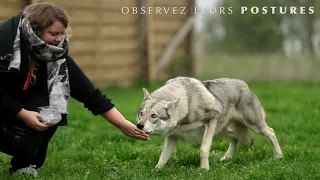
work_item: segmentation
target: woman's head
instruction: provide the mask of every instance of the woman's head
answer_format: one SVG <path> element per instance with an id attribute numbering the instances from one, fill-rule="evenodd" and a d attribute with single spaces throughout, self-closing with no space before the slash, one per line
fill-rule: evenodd
<path id="1" fill-rule="evenodd" d="M 26 14 L 26 16 L 29 20 L 32 28 L 41 39 L 48 44 L 55 45 L 57 45 L 62 41 L 65 34 L 65 31 L 69 24 L 68 19 L 63 9 L 53 4 L 49 3 L 35 3 L 37 4 L 32 4 L 25 7 L 24 11 Z"/>

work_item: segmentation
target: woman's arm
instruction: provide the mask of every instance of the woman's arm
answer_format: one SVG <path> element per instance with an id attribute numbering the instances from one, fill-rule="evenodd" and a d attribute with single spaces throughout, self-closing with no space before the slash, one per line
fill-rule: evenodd
<path id="1" fill-rule="evenodd" d="M 11 96 L 7 93 L 5 91 L 3 88 L 0 88 L 0 108 L 1 108 L 0 112 L 4 114 L 0 115 L 3 117 L 6 113 L 6 117 L 10 118 L 8 119 L 14 118 L 23 107 L 23 105 L 18 100 Z"/>
<path id="2" fill-rule="evenodd" d="M 13 120 L 11 119 L 17 118 L 23 121 L 27 126 L 36 130 L 41 131 L 45 130 L 51 125 L 49 124 L 43 124 L 39 121 L 43 120 L 42 116 L 37 112 L 31 111 L 29 111 L 23 108 L 23 105 L 19 101 L 7 94 L 3 88 L 0 88 L 0 110 L 2 118 L 1 119 L 0 120 Z M 7 117 L 5 118 L 2 117 Z"/>
<path id="3" fill-rule="evenodd" d="M 66 61 L 67 59 L 67 63 L 69 75 L 69 81 L 71 93 L 71 97 L 84 104 L 84 107 L 91 111 L 94 115 L 98 115 L 104 112 L 109 110 L 114 107 L 114 105 L 111 101 L 111 99 L 107 98 L 99 89 L 94 87 L 92 83 L 80 68 L 74 61 L 71 57 L 67 56 Z"/>
<path id="4" fill-rule="evenodd" d="M 101 114 L 102 116 L 112 124 L 117 127 L 126 135 L 130 137 L 139 139 L 144 140 L 149 140 L 149 135 L 148 135 L 143 131 L 139 129 L 132 123 L 124 118 L 122 114 L 115 108 L 112 108 L 112 109 Z"/>
<path id="5" fill-rule="evenodd" d="M 67 61 L 69 74 L 69 80 L 71 92 L 71 96 L 80 102 L 82 102 L 86 108 L 91 111 L 95 115 L 101 115 L 112 124 L 117 127 L 126 135 L 130 137 L 144 140 L 148 140 L 149 136 L 146 133 L 139 129 L 132 123 L 124 118 L 124 116 L 113 106 L 115 105 L 111 103 L 111 99 L 107 98 L 99 89 L 95 88 L 91 81 L 87 77 L 74 61 L 71 57 L 67 57 Z"/>

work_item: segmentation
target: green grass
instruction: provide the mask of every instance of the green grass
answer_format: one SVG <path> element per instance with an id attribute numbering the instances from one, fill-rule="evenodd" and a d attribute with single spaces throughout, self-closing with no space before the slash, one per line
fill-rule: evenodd
<path id="1" fill-rule="evenodd" d="M 218 162 L 228 147 L 228 141 L 219 140 L 213 141 L 209 172 L 199 169 L 199 145 L 178 143 L 166 166 L 162 169 L 157 171 L 154 169 L 161 152 L 163 138 L 154 136 L 147 142 L 134 140 L 124 135 L 100 116 L 95 117 L 80 104 L 73 100 L 69 107 L 70 114 L 68 127 L 60 127 L 50 143 L 46 164 L 40 170 L 38 179 L 73 179 L 153 179 L 260 179 L 294 179 L 301 180 L 320 179 L 320 137 L 319 133 L 320 127 L 319 119 L 320 95 L 319 90 L 320 86 L 308 84 L 272 83 L 250 83 L 251 90 L 257 94 L 265 108 L 267 115 L 267 122 L 275 131 L 284 154 L 285 158 L 281 160 L 273 160 L 272 146 L 266 138 L 259 135 L 254 135 L 255 141 L 251 150 L 247 150 L 239 146 L 232 160 L 225 162 Z M 108 89 L 106 92 L 126 118 L 135 123 L 135 118 L 143 97 L 142 89 L 140 87 L 127 89 Z M 0 154 L 0 179 L 25 179 L 20 177 L 8 175 L 10 156 Z M 157 87 L 151 87 L 150 92 Z M 29 176 L 27 179 L 34 179 Z"/>
<path id="2" fill-rule="evenodd" d="M 320 57 L 318 56 L 312 59 L 307 57 L 300 56 L 294 57 L 285 57 L 280 54 L 267 54 L 269 55 L 261 54 L 254 55 L 252 54 L 242 54 L 238 55 L 230 54 L 214 54 L 204 59 L 204 63 L 202 77 L 210 78 L 215 77 L 230 77 L 243 79 L 247 81 L 270 81 L 268 82 L 277 81 L 310 81 L 320 83 L 320 76 L 319 72 L 320 64 Z"/>

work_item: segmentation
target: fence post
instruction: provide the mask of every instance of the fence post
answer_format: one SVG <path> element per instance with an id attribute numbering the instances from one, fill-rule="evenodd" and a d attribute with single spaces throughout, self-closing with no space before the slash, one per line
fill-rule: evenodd
<path id="1" fill-rule="evenodd" d="M 194 76 L 195 74 L 195 64 L 194 49 L 195 51 L 194 42 L 194 25 L 189 32 L 189 34 L 187 35 L 185 47 L 185 65 L 186 71 L 185 71 L 187 76 Z M 194 15 L 195 5 L 195 0 L 189 0 L 188 3 L 188 17 L 196 16 Z"/>
<path id="2" fill-rule="evenodd" d="M 148 56 L 149 76 L 149 80 L 152 82 L 156 80 L 155 72 L 156 62 L 155 56 L 154 53 L 154 33 L 153 26 L 154 28 L 153 19 L 153 15 L 151 14 L 147 14 L 147 29 L 148 47 Z M 152 7 L 153 5 L 154 0 L 148 0 L 147 3 L 148 1 L 147 7 Z"/>
<path id="3" fill-rule="evenodd" d="M 155 79 L 155 75 L 154 71 L 155 67 L 155 61 L 153 43 L 153 16 L 147 13 L 148 12 L 147 8 L 152 6 L 153 2 L 153 0 L 140 0 L 139 19 L 140 27 L 139 31 L 140 33 L 139 37 L 140 51 L 140 62 L 141 66 L 140 71 L 140 79 L 146 81 L 154 81 Z M 146 10 L 144 14 L 141 13 L 141 10 L 142 6 Z"/>
<path id="4" fill-rule="evenodd" d="M 141 11 L 141 7 L 146 7 L 147 5 L 147 0 L 140 0 L 139 19 L 139 39 L 140 57 L 140 75 L 139 79 L 144 81 L 148 81 L 149 80 L 149 76 L 148 57 L 148 43 L 147 30 L 148 32 L 147 25 L 147 14 L 142 14 Z"/>

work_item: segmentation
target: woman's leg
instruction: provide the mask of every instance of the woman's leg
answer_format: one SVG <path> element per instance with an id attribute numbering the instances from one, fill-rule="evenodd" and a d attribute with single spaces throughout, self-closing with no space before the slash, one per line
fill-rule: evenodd
<path id="1" fill-rule="evenodd" d="M 29 158 L 22 157 L 18 156 L 13 156 L 11 160 L 11 166 L 10 171 L 14 171 L 21 168 L 28 167 L 31 165 L 35 165 L 37 169 L 38 168 L 39 168 L 44 164 L 46 157 L 47 150 L 49 142 L 54 134 L 57 128 L 57 126 L 55 126 L 48 129 L 44 136 L 45 136 L 42 142 L 41 143 L 39 148 L 37 152 L 33 157 Z"/>
<path id="2" fill-rule="evenodd" d="M 53 136 L 57 128 L 57 126 L 53 126 L 55 127 L 50 128 L 47 133 L 45 138 L 38 151 L 35 156 L 31 159 L 31 164 L 36 166 L 37 169 L 41 167 L 44 163 L 46 159 L 47 150 L 49 142 Z"/>

